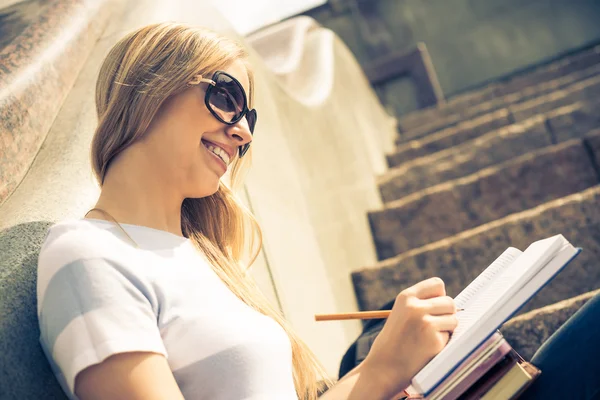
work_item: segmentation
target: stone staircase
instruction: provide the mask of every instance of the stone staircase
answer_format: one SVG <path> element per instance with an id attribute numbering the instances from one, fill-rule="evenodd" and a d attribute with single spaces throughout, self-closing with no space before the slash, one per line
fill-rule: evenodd
<path id="1" fill-rule="evenodd" d="M 534 69 L 528 73 L 517 75 L 503 81 L 493 83 L 484 88 L 457 96 L 438 107 L 432 108 L 403 117 L 399 124 L 400 134 L 398 138 L 398 143 L 424 136 L 435 131 L 462 123 L 469 119 L 509 106 L 515 107 L 531 98 L 556 91 L 570 84 L 597 74 L 595 69 L 600 59 L 600 46 L 596 46 L 564 59 Z"/>
<path id="2" fill-rule="evenodd" d="M 395 152 L 386 156 L 390 169 L 377 179 L 384 207 L 370 212 L 368 216 L 379 262 L 352 272 L 352 278 L 360 310 L 378 309 L 406 287 L 432 276 L 440 276 L 446 283 L 448 295 L 455 296 L 510 245 L 524 250 L 532 241 L 560 233 L 584 250 L 576 260 L 526 304 L 516 317 L 504 324 L 502 330 L 512 345 L 528 359 L 547 338 L 600 288 L 600 212 L 598 208 L 600 193 L 600 46 L 595 46 L 551 63 L 458 96 L 437 107 L 414 112 L 400 120 Z"/>

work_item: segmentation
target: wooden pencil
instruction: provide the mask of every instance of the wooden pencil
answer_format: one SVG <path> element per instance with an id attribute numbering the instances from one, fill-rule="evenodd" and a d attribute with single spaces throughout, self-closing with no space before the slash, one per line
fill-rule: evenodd
<path id="1" fill-rule="evenodd" d="M 347 320 L 354 319 L 382 319 L 386 318 L 390 315 L 391 311 L 389 310 L 380 310 L 378 311 L 355 312 L 349 313 L 325 314 L 319 314 L 315 315 L 315 320 L 318 321 Z M 465 309 L 458 309 L 457 312 L 463 311 Z"/>

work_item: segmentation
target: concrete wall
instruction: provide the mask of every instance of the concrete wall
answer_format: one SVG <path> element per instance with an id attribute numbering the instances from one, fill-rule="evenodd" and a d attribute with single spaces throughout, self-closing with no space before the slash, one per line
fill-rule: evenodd
<path id="1" fill-rule="evenodd" d="M 531 0 L 527 1 L 505 0 L 372 0 L 384 27 L 390 35 L 393 50 L 403 51 L 410 48 L 418 42 L 424 42 L 428 48 L 442 88 L 447 97 L 483 83 L 553 58 L 560 54 L 600 41 L 600 3 L 596 0 Z M 337 4 L 319 7 L 305 13 L 336 32 L 346 42 L 363 65 L 370 61 L 368 37 L 361 30 L 345 1 L 329 2 Z M 416 108 L 410 83 L 392 80 L 380 94 L 390 108 L 401 114 Z"/>

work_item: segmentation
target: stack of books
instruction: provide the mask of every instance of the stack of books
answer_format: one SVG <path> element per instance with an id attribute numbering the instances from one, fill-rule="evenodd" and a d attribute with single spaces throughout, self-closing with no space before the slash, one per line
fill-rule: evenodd
<path id="1" fill-rule="evenodd" d="M 451 400 L 456 399 L 475 399 L 498 400 L 515 399 L 526 389 L 541 372 L 536 367 L 522 359 L 497 329 L 514 314 L 569 263 L 582 250 L 572 246 L 561 234 L 550 238 L 534 242 L 523 252 L 515 248 L 509 248 L 486 269 L 454 299 L 458 309 L 464 309 L 457 316 L 459 323 L 445 348 L 424 367 L 412 380 L 404 395 L 411 399 Z"/>

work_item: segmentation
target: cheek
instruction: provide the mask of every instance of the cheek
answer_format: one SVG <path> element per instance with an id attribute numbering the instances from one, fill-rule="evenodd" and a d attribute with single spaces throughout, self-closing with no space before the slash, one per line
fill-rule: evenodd
<path id="1" fill-rule="evenodd" d="M 201 140 L 205 132 L 214 132 L 222 129 L 222 124 L 213 117 L 205 107 L 192 107 L 188 104 L 182 104 L 181 108 L 171 110 L 162 122 L 161 137 L 155 145 L 157 151 L 162 151 L 169 154 L 173 166 L 186 175 L 197 175 L 202 170 L 201 166 L 206 164 L 209 160 L 209 154 L 207 154 Z"/>
<path id="2" fill-rule="evenodd" d="M 151 161 L 158 168 L 158 172 L 172 175 L 172 179 L 189 175 L 191 170 L 196 169 L 202 158 L 199 135 L 194 135 L 180 128 L 176 130 L 174 125 L 172 130 L 162 132 L 151 139 Z"/>

